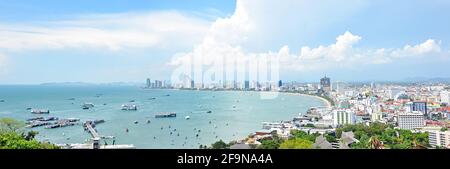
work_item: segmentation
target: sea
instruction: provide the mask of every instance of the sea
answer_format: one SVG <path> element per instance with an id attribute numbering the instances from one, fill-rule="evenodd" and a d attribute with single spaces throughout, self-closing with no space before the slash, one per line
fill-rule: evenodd
<path id="1" fill-rule="evenodd" d="M 28 129 L 40 132 L 35 139 L 57 144 L 74 143 L 85 143 L 91 139 L 91 135 L 85 131 L 81 123 L 87 120 L 105 120 L 105 122 L 97 125 L 96 129 L 101 136 L 114 136 L 114 139 L 103 139 L 101 144 L 133 144 L 136 148 L 149 149 L 195 149 L 202 145 L 210 145 L 216 141 L 221 140 L 226 142 L 243 139 L 254 132 L 262 129 L 262 122 L 278 122 L 284 120 L 290 120 L 312 107 L 326 105 L 323 101 L 315 97 L 296 95 L 285 93 L 279 93 L 277 97 L 270 99 L 261 98 L 261 92 L 249 91 L 207 91 L 164 89 L 145 89 L 134 86 L 92 85 L 80 86 L 60 85 L 5 85 L 0 87 L 0 118 L 8 117 L 23 121 L 30 118 L 39 117 L 77 118 L 81 120 L 79 125 L 50 129 L 39 127 Z M 155 115 L 162 112 L 173 112 L 178 115 L 174 118 L 155 118 Z M 137 106 L 137 111 L 125 111 L 120 109 L 122 104 L 133 104 Z M 30 112 L 29 108 L 50 110 L 50 114 L 37 115 Z M 95 107 L 85 110 L 80 107 L 85 103 L 93 103 Z"/>

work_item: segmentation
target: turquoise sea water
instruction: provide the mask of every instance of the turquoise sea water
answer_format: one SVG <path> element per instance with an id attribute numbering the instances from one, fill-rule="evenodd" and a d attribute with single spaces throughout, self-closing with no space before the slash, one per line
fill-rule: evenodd
<path id="1" fill-rule="evenodd" d="M 115 136 L 115 144 L 132 144 L 139 148 L 198 148 L 200 144 L 208 145 L 220 139 L 227 141 L 241 139 L 253 132 L 261 129 L 263 121 L 272 121 L 289 120 L 313 106 L 324 106 L 323 102 L 317 98 L 305 96 L 292 95 L 280 93 L 276 99 L 265 100 L 260 98 L 259 92 L 223 91 L 198 91 L 176 90 L 146 90 L 138 87 L 108 86 L 53 86 L 38 85 L 34 86 L 0 86 L 0 99 L 5 101 L 0 103 L 0 117 L 9 117 L 21 120 L 41 116 L 55 116 L 61 118 L 80 118 L 82 122 L 86 120 L 105 119 L 105 123 L 99 124 L 96 128 L 101 135 Z M 46 129 L 42 127 L 32 129 L 40 132 L 37 138 L 41 140 L 47 140 L 53 143 L 82 143 L 92 137 L 79 125 L 53 129 Z M 136 100 L 132 104 L 138 105 L 138 111 L 122 111 L 120 106 L 132 100 Z M 50 115 L 32 115 L 27 108 L 50 109 Z M 177 112 L 177 118 L 153 118 L 157 112 Z M 85 110 L 81 109 L 81 105 L 87 101 L 95 104 L 93 109 Z M 185 116 L 190 116 L 189 120 L 185 120 Z M 68 100 L 73 97 L 76 100 Z M 205 113 L 210 110 L 213 113 Z M 150 120 L 149 125 L 146 120 Z M 138 120 L 138 124 L 133 123 Z M 124 131 L 128 128 L 129 132 Z"/>

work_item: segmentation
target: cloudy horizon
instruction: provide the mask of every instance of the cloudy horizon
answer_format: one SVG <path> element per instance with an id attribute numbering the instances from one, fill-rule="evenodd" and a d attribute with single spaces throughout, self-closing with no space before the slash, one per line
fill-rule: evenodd
<path id="1" fill-rule="evenodd" d="M 293 0 L 274 1 L 264 0 L 246 0 L 211 2 L 199 0 L 193 1 L 191 5 L 183 6 L 179 0 L 163 1 L 136 1 L 127 6 L 123 0 L 93 2 L 82 0 L 75 5 L 60 3 L 50 0 L 39 2 L 25 2 L 21 0 L 0 5 L 0 54 L 0 84 L 21 84 L 55 82 L 73 82 L 78 81 L 100 83 L 122 81 L 143 81 L 148 77 L 154 79 L 169 80 L 172 73 L 187 57 L 200 56 L 209 60 L 220 57 L 235 58 L 256 58 L 266 56 L 278 57 L 280 61 L 280 79 L 287 81 L 315 81 L 325 75 L 341 81 L 396 81 L 413 77 L 441 77 L 448 78 L 450 59 L 450 23 L 446 22 L 450 15 L 445 9 L 450 7 L 450 2 L 436 0 L 411 2 L 403 0 L 395 2 L 383 1 L 349 0 L 346 4 L 328 0 L 319 1 Z"/>

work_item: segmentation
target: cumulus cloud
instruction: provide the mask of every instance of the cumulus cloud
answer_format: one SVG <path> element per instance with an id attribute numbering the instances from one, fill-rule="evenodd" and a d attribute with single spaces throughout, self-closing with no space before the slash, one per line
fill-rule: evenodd
<path id="1" fill-rule="evenodd" d="M 294 16 L 301 19 L 293 19 L 283 25 L 271 25 L 282 29 L 291 26 L 292 22 L 298 22 L 302 23 L 306 26 L 313 24 L 313 21 L 306 19 L 302 19 L 303 15 L 295 15 L 287 10 L 287 7 L 298 6 L 305 10 L 300 12 L 310 11 L 308 7 L 314 8 L 318 7 L 305 1 L 297 1 L 289 3 L 274 3 L 263 1 L 259 4 L 254 1 L 247 1 L 237 0 L 237 5 L 235 13 L 229 17 L 216 20 L 212 25 L 201 43 L 195 46 L 191 52 L 177 53 L 169 64 L 175 66 L 180 65 L 184 63 L 196 61 L 196 66 L 203 66 L 211 64 L 211 60 L 220 60 L 224 58 L 230 62 L 235 62 L 232 60 L 250 60 L 268 56 L 278 58 L 282 69 L 290 70 L 303 71 L 339 68 L 351 68 L 356 66 L 378 64 L 386 64 L 394 62 L 405 57 L 416 57 L 441 52 L 440 45 L 436 40 L 430 39 L 422 43 L 415 45 L 407 45 L 402 48 L 393 48 L 389 47 L 376 49 L 364 48 L 359 48 L 358 43 L 363 40 L 362 36 L 353 34 L 349 30 L 337 36 L 335 43 L 313 47 L 305 46 L 301 47 L 299 52 L 291 51 L 289 46 L 284 46 L 276 52 L 250 52 L 245 48 L 246 44 L 253 43 L 259 44 L 262 38 L 258 38 L 254 39 L 256 35 L 271 37 L 272 31 L 261 33 L 261 30 L 270 30 L 265 27 L 278 22 L 272 22 L 271 15 L 277 16 L 281 13 L 285 14 L 287 13 L 286 17 Z M 270 12 L 265 8 L 269 6 L 272 7 Z M 317 16 L 311 15 L 319 18 L 324 15 L 317 14 Z M 279 16 L 280 21 L 284 18 Z M 345 9 L 353 9 L 349 7 Z"/>
<path id="2" fill-rule="evenodd" d="M 101 48 L 111 50 L 119 50 L 127 48 L 143 48 L 147 47 L 168 48 L 186 47 L 199 42 L 207 31 L 210 24 L 208 21 L 175 11 L 160 11 L 162 12 L 140 13 L 104 14 L 81 16 L 75 19 L 52 21 L 41 23 L 18 24 L 0 23 L 0 49 L 16 51 L 20 50 L 39 49 L 84 48 Z"/>

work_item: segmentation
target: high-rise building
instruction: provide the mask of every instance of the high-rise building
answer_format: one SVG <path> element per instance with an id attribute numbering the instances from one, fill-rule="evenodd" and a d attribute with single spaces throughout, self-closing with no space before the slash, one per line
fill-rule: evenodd
<path id="1" fill-rule="evenodd" d="M 278 86 L 280 89 L 283 85 L 282 80 L 279 80 L 278 82 Z"/>
<path id="2" fill-rule="evenodd" d="M 421 112 L 426 116 L 428 112 L 427 111 L 427 102 L 423 101 L 414 101 L 416 102 L 408 103 L 407 104 L 409 108 L 409 111 L 417 111 Z"/>
<path id="3" fill-rule="evenodd" d="M 329 78 L 325 76 L 326 77 L 321 78 L 320 81 L 320 87 L 323 92 L 327 93 L 331 92 L 331 85 L 330 78 Z"/>
<path id="4" fill-rule="evenodd" d="M 250 87 L 250 83 L 247 79 L 247 81 L 245 81 L 244 85 L 244 89 L 248 90 Z"/>
<path id="5" fill-rule="evenodd" d="M 423 127 L 425 125 L 425 121 L 423 113 L 418 111 L 412 111 L 414 112 L 410 112 L 399 114 L 398 117 L 398 127 L 401 129 L 406 129 L 410 130 Z"/>
<path id="6" fill-rule="evenodd" d="M 355 116 L 354 112 L 350 110 L 334 110 L 333 113 L 333 122 L 334 126 L 339 126 L 347 124 L 355 124 L 356 119 Z"/>
<path id="7" fill-rule="evenodd" d="M 191 80 L 190 87 L 192 90 L 195 86 L 194 80 Z"/>
<path id="8" fill-rule="evenodd" d="M 437 146 L 441 147 L 450 148 L 450 131 L 443 131 L 437 130 L 435 131 L 428 131 L 429 135 L 429 144 L 433 147 L 437 147 Z"/>
<path id="9" fill-rule="evenodd" d="M 152 79 L 148 78 L 146 80 L 146 88 L 151 88 L 151 80 Z"/>

